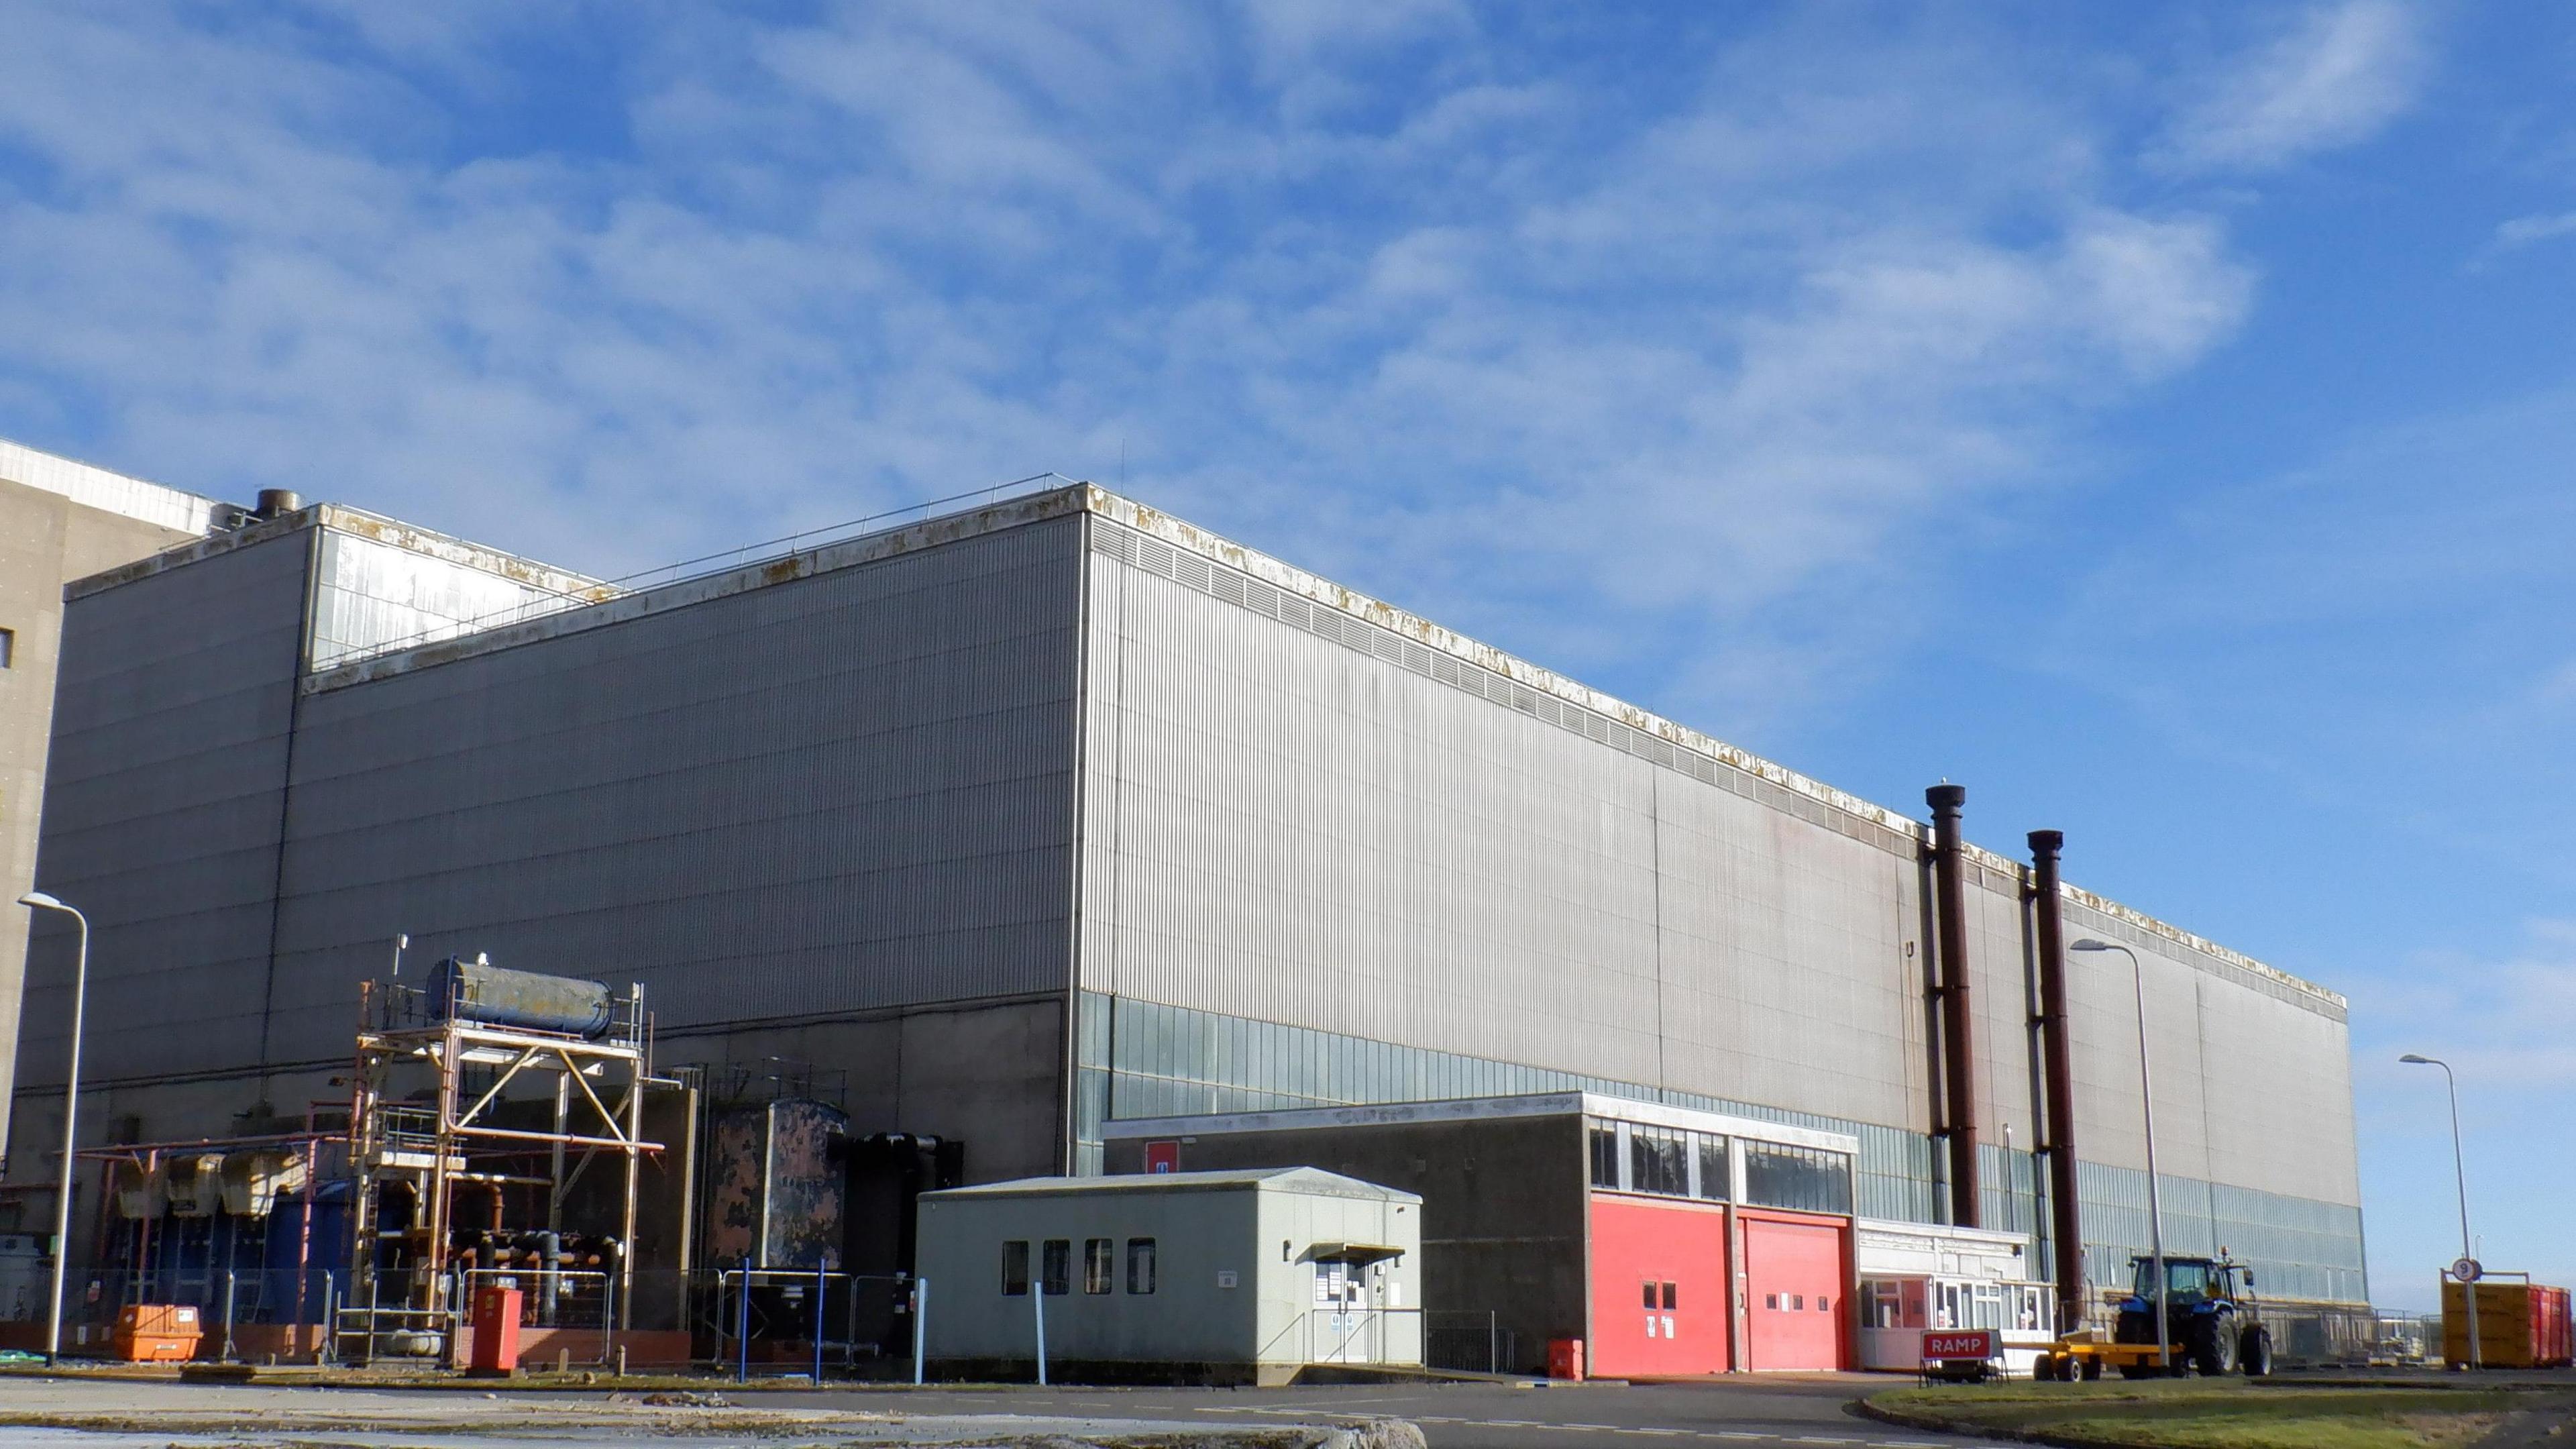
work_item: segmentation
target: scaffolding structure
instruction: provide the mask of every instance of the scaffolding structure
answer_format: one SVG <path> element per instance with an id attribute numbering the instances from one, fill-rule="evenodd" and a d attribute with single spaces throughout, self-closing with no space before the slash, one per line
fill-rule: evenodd
<path id="1" fill-rule="evenodd" d="M 622 1170 L 606 1318 L 621 1330 L 630 1324 L 642 1158 L 665 1146 L 642 1137 L 646 1091 L 682 1085 L 653 1075 L 651 1027 L 640 984 L 608 996 L 604 1023 L 594 1030 L 533 1027 L 507 1009 L 481 1011 L 469 990 L 364 984 L 352 1086 L 349 1167 L 353 1183 L 349 1288 L 334 1331 L 346 1358 L 460 1357 L 468 1274 L 459 1271 L 460 1195 L 487 1194 L 491 1229 L 503 1228 L 514 1193 L 526 1215 L 542 1207 L 543 1223 L 523 1220 L 514 1228 L 553 1236 L 563 1230 L 566 1198 L 603 1157 Z M 549 1298 L 563 1274 L 550 1262 L 539 1271 Z"/>

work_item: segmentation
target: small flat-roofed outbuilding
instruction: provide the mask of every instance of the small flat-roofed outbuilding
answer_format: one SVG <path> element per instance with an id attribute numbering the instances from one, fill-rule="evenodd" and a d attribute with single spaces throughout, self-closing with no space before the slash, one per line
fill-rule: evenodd
<path id="1" fill-rule="evenodd" d="M 1052 1378 L 1282 1383 L 1313 1363 L 1420 1364 L 1420 1196 L 1306 1166 L 1099 1178 L 1033 1178 L 926 1193 L 919 1200 L 917 1265 L 930 1286 L 924 1353 L 949 1371 L 1012 1378 L 1033 1371 L 1042 1328 Z"/>
<path id="2" fill-rule="evenodd" d="M 1310 1164 L 1421 1191 L 1424 1251 L 1421 1270 L 1429 1362 L 1438 1367 L 1529 1373 L 1550 1369 L 1551 1344 L 1579 1342 L 1589 1376 L 1688 1376 L 1740 1370 L 1831 1370 L 1855 1366 L 1851 1296 L 1854 1138 L 1813 1128 L 1582 1092 L 1110 1121 L 1104 1128 L 1112 1174 Z"/>

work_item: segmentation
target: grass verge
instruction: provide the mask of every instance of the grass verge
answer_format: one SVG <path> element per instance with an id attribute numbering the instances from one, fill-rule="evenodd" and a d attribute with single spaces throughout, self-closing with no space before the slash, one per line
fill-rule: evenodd
<path id="1" fill-rule="evenodd" d="M 2025 1384 L 1913 1388 L 1875 1395 L 1865 1405 L 1873 1415 L 1911 1426 L 2097 1449 L 2455 1449 L 2485 1436 L 2511 1411 L 2554 1404 L 2564 1396 L 2504 1390 L 2267 1387 L 2185 1380 L 2087 1384 Z"/>

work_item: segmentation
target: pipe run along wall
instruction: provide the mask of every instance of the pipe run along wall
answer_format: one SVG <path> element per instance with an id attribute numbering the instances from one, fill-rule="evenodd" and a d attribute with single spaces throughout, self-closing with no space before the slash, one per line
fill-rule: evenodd
<path id="1" fill-rule="evenodd" d="M 1925 792 L 1933 813 L 1938 985 L 1943 1044 L 1944 1109 L 1953 1225 L 1981 1226 L 1981 1201 L 1974 1082 L 1974 1048 L 1970 997 L 1960 823 L 1966 792 L 1963 786 L 1942 784 Z"/>
<path id="2" fill-rule="evenodd" d="M 2053 830 L 2038 830 L 2028 834 L 2033 863 L 2031 892 L 2040 993 L 2040 1029 L 2047 1109 L 2044 1143 L 2050 1177 L 2051 1231 L 2061 1325 L 2081 1325 L 2084 1290 L 2080 1211 L 2077 1182 L 2072 1060 L 2059 873 L 2063 834 Z"/>

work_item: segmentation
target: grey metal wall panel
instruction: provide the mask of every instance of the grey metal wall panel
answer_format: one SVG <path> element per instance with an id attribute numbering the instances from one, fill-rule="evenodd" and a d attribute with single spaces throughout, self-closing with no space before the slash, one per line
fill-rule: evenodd
<path id="1" fill-rule="evenodd" d="M 1656 1068 L 1651 782 L 1645 767 L 1450 690 L 1103 558 L 1094 562 L 1092 690 L 1120 712 L 1114 732 L 1088 746 L 1084 945 L 1088 986 L 1179 1005 L 1403 1041 L 1490 1043 L 1501 1054 L 1536 1063 L 1605 1062 L 1603 1073 L 1651 1080 Z"/>
<path id="2" fill-rule="evenodd" d="M 566 591 L 552 574 L 516 578 L 402 545 L 332 529 L 323 533 L 317 566 L 309 661 L 318 670 L 351 659 L 448 639 L 565 610 L 583 603 L 586 596 Z"/>
<path id="3" fill-rule="evenodd" d="M 90 1025 L 84 1074 L 97 1080 L 140 1073 L 183 1074 L 256 1058 L 290 718 L 299 659 L 309 537 L 293 532 L 72 601 L 66 608 L 64 652 L 39 871 L 41 885 L 86 910 L 94 924 Z M 31 979 L 21 1037 L 27 1086 L 60 1082 L 68 1002 L 67 959 L 48 951 Z"/>
<path id="4" fill-rule="evenodd" d="M 1083 959 L 1087 991 L 1917 1131 L 1933 1129 L 1920 871 L 1908 848 L 1816 801 L 1611 738 L 1617 728 L 1444 657 L 1413 658 L 1404 637 L 1227 575 L 1224 566 L 1149 547 L 1104 520 L 1094 560 L 1088 674 Z M 2267 1192 L 2333 1198 L 2354 1176 L 2344 1029 L 2337 1007 L 2104 916 L 2072 930 L 2137 941 L 2148 963 L 2164 1171 Z M 2025 1152 L 2036 1144 L 2028 938 L 2017 876 L 1977 864 L 1968 891 L 1982 1136 Z M 2137 1159 L 2135 1027 L 2122 957 L 2078 959 L 2079 1113 L 2086 1155 L 2121 1166 Z M 2255 1105 L 2277 1089 L 2322 1119 L 2323 1129 L 2291 1151 Z"/>
<path id="5" fill-rule="evenodd" d="M 411 934 L 415 959 L 482 949 L 504 964 L 642 983 L 659 1018 L 673 1028 L 1065 989 L 1069 964 L 1072 715 L 1079 519 L 1046 523 L 307 696 L 297 754 L 273 1031 L 280 1059 L 312 1059 L 345 1050 L 357 980 L 382 973 L 394 932 Z"/>
<path id="6" fill-rule="evenodd" d="M 1595 742 L 1592 738 L 1102 556 L 1094 576 L 1084 953 L 1086 988 L 1200 1009 L 1895 1125 L 1925 1126 L 1906 944 L 1916 934 L 1911 864 L 1874 845 Z"/>
<path id="7" fill-rule="evenodd" d="M 1666 988 L 1663 1087 L 1924 1131 L 1930 1128 L 1920 953 L 1906 950 L 1920 933 L 1915 871 L 1886 852 L 1710 785 L 1656 770 L 1664 837 L 1658 858 Z"/>
<path id="8" fill-rule="evenodd" d="M 2020 882 L 1972 866 L 1966 893 L 1971 997 L 1977 1053 L 1975 1086 L 1981 1143 L 2001 1147 L 2008 1127 L 2013 1148 L 2024 1152 L 2035 1146 L 2037 1088 L 2031 1071 L 2033 1043 L 2028 1025 L 2037 1007 Z"/>
<path id="9" fill-rule="evenodd" d="M 2248 984 L 2178 959 L 2179 950 L 2148 939 L 2133 945 L 2146 965 L 2150 1054 L 2156 1083 L 2157 1143 L 2160 1171 L 2351 1205 L 2360 1203 L 2346 1024 Z M 2144 1144 L 2139 1078 L 2138 1021 L 2129 958 L 2117 952 L 2069 953 L 2070 1016 L 2074 1027 L 2078 1125 L 2084 1157 L 2106 1165 L 2143 1170 Z M 2072 905 L 2067 913 L 2069 937 L 2095 935 L 2127 943 L 2097 914 Z"/>

